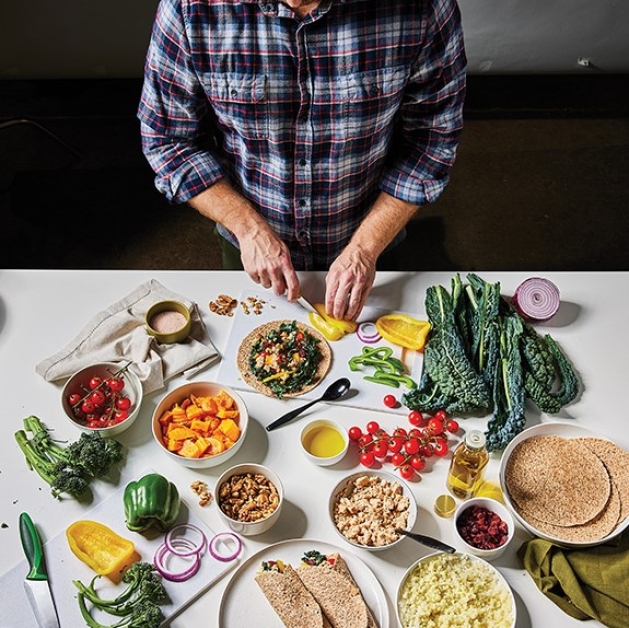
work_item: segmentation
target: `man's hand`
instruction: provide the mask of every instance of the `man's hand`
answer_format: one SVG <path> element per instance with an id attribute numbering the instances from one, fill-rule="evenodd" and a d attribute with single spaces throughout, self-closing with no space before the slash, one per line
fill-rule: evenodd
<path id="1" fill-rule="evenodd" d="M 352 250 L 348 246 L 337 258 L 331 266 L 326 277 L 326 296 L 325 301 L 326 311 L 335 318 L 346 320 L 356 320 L 360 314 L 370 292 L 375 279 L 376 269 L 376 260 Z"/>

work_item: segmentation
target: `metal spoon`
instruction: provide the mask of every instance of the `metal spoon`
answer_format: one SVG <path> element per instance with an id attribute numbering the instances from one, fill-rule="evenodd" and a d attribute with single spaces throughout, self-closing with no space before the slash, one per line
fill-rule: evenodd
<path id="1" fill-rule="evenodd" d="M 341 398 L 345 393 L 349 391 L 351 384 L 347 378 L 342 378 L 330 384 L 321 397 L 308 403 L 301 407 L 291 411 L 282 416 L 267 426 L 265 430 L 271 431 L 295 418 L 304 411 L 316 403 L 323 401 L 332 401 Z"/>
<path id="2" fill-rule="evenodd" d="M 433 549 L 453 554 L 456 552 L 456 549 L 434 538 L 402 529 L 396 529 L 396 533 L 405 535 L 414 540 L 424 545 Z"/>

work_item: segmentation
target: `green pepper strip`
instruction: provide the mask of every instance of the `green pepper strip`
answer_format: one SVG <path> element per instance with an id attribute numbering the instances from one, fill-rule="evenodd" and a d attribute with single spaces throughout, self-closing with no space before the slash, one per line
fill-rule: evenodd
<path id="1" fill-rule="evenodd" d="M 411 389 L 416 388 L 417 385 L 415 381 L 404 375 L 393 373 L 387 373 L 377 370 L 371 378 L 363 377 L 369 381 L 373 381 L 398 387 L 399 383 L 403 383 L 407 388 Z"/>
<path id="2" fill-rule="evenodd" d="M 375 376 L 364 376 L 363 378 L 364 380 L 397 388 L 399 388 L 399 382 L 385 379 L 379 377 Z"/>

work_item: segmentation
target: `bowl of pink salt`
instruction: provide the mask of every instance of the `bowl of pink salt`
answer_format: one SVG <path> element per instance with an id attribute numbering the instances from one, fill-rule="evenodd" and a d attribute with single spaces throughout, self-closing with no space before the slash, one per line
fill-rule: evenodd
<path id="1" fill-rule="evenodd" d="M 148 310 L 145 317 L 146 328 L 148 333 L 153 336 L 161 343 L 170 344 L 184 341 L 189 336 L 191 325 L 191 319 L 190 312 L 185 304 L 178 301 L 170 300 L 165 300 L 153 304 Z"/>

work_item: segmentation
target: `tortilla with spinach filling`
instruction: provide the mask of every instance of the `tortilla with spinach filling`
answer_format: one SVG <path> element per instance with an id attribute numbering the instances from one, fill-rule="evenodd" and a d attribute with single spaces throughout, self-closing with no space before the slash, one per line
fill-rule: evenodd
<path id="1" fill-rule="evenodd" d="M 245 382 L 263 394 L 279 398 L 304 394 L 319 384 L 329 369 L 331 362 L 331 351 L 324 337 L 314 329 L 290 320 L 283 320 L 264 324 L 255 329 L 246 336 L 239 348 L 237 356 L 238 368 Z"/>

